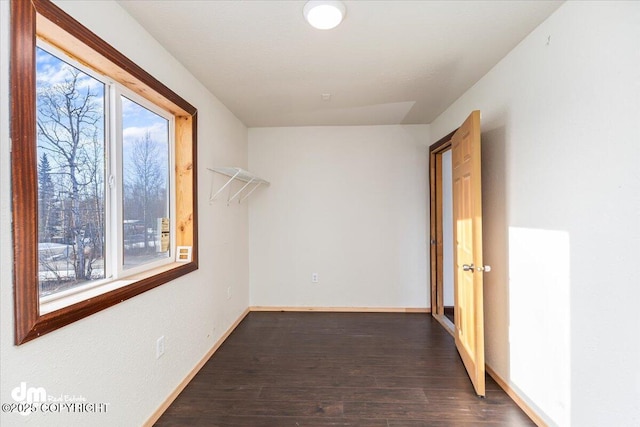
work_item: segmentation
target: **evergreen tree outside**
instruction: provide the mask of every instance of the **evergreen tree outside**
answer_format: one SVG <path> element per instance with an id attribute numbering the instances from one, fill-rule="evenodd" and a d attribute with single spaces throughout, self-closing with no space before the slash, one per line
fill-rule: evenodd
<path id="1" fill-rule="evenodd" d="M 62 254 L 54 252 L 55 245 L 48 244 L 49 250 L 40 256 L 41 270 L 53 271 L 56 280 L 70 286 L 103 277 L 93 277 L 94 265 L 100 252 L 92 248 L 97 243 L 91 239 L 96 229 L 104 228 L 104 224 L 96 223 L 96 218 L 103 217 L 103 213 L 96 215 L 95 209 L 104 210 L 104 203 L 96 203 L 95 198 L 105 196 L 91 191 L 99 181 L 104 182 L 104 130 L 104 84 L 38 47 L 37 84 L 37 118 L 39 165 L 39 242 L 51 243 L 55 233 L 59 244 L 64 245 Z M 54 213 L 59 216 L 60 225 L 56 234 L 52 222 Z M 57 260 L 64 257 L 64 263 Z"/>
<path id="2" fill-rule="evenodd" d="M 38 169 L 39 207 L 39 242 L 51 242 L 55 233 L 55 207 L 56 202 L 55 187 L 51 175 L 51 166 L 49 162 L 47 154 L 43 153 L 40 158 Z"/>
<path id="3" fill-rule="evenodd" d="M 37 91 L 38 207 L 39 276 L 41 297 L 92 281 L 104 279 L 108 255 L 113 251 L 105 249 L 107 229 L 114 237 L 115 229 L 107 211 L 107 190 L 113 189 L 122 202 L 111 199 L 111 206 L 120 209 L 123 215 L 119 236 L 111 242 L 122 245 L 123 255 L 121 260 L 109 260 L 113 269 L 118 261 L 124 269 L 170 257 L 170 250 L 161 250 L 158 223 L 170 216 L 169 197 L 170 156 L 169 149 L 169 119 L 123 96 L 109 102 L 121 102 L 122 112 L 117 126 L 122 133 L 122 145 L 113 153 L 108 153 L 105 131 L 107 116 L 105 97 L 108 93 L 106 84 L 39 47 L 37 51 L 36 78 Z M 112 178 L 107 181 L 107 153 L 112 158 L 121 157 L 123 182 L 117 182 Z"/>

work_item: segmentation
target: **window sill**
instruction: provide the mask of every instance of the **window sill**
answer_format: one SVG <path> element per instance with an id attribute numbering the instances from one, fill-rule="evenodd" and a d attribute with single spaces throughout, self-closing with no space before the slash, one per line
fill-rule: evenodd
<path id="1" fill-rule="evenodd" d="M 50 0 L 11 0 L 11 58 L 10 62 L 12 161 L 13 261 L 15 344 L 20 345 L 183 276 L 198 269 L 197 172 L 197 109 L 181 97 L 63 11 Z M 175 170 L 171 172 L 175 179 L 171 197 L 175 197 L 175 246 L 192 246 L 191 262 L 169 264 L 147 272 L 112 281 L 106 280 L 81 287 L 67 293 L 40 298 L 39 288 L 38 217 L 34 212 L 39 212 L 37 168 L 36 77 L 36 47 L 39 38 L 86 66 L 170 113 L 174 116 Z"/>
<path id="2" fill-rule="evenodd" d="M 99 284 L 90 284 L 56 294 L 47 296 L 40 298 L 40 315 L 44 315 L 99 296 L 134 284 L 143 280 L 152 278 L 166 272 L 185 266 L 185 263 L 173 262 L 156 268 L 139 273 L 114 281 L 104 281 Z"/>

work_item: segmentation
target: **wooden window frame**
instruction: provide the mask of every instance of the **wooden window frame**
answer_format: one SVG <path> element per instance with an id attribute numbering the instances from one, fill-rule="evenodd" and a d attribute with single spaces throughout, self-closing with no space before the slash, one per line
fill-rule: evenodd
<path id="1" fill-rule="evenodd" d="M 13 235 L 14 260 L 13 267 L 14 295 L 15 344 L 19 345 L 100 311 L 196 270 L 198 266 L 197 223 L 197 109 L 179 96 L 48 0 L 11 0 L 11 53 L 10 76 L 11 110 L 11 156 Z M 155 272 L 143 274 L 133 283 L 45 314 L 40 314 L 38 268 L 38 201 L 36 127 L 36 41 L 38 37 L 62 50 L 70 56 L 100 73 L 104 74 L 173 114 L 175 118 L 175 187 L 172 193 L 176 200 L 176 246 L 192 246 L 192 258 L 190 262 L 172 264 Z"/>

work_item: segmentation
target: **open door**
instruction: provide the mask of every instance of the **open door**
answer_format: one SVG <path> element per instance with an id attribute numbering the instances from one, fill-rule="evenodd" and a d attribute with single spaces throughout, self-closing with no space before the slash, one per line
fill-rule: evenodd
<path id="1" fill-rule="evenodd" d="M 481 396 L 485 396 L 484 324 L 483 317 L 483 275 L 484 269 L 482 250 L 481 162 L 480 131 L 480 112 L 474 110 L 452 137 L 453 204 L 454 262 L 455 343 L 477 394 Z"/>

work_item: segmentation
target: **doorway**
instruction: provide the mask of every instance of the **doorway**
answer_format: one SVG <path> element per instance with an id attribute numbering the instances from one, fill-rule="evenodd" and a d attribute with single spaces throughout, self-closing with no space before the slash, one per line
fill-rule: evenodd
<path id="1" fill-rule="evenodd" d="M 431 211 L 430 228 L 431 234 L 430 243 L 432 314 L 453 336 L 456 346 L 478 396 L 485 396 L 484 332 L 483 274 L 491 270 L 484 264 L 482 254 L 482 208 L 480 110 L 474 110 L 459 128 L 439 141 L 430 148 L 430 197 Z M 445 313 L 448 297 L 445 286 L 452 281 L 447 276 L 449 271 L 453 272 L 453 294 L 454 320 L 453 325 Z M 452 210 L 448 205 L 449 196 L 452 201 Z M 449 248 L 453 247 L 452 256 Z"/>
<path id="2" fill-rule="evenodd" d="M 450 334 L 454 335 L 455 321 L 453 265 L 453 254 L 452 177 L 451 138 L 455 132 L 455 130 L 430 147 L 430 170 L 431 252 L 430 258 L 431 268 L 431 290 L 432 314 Z"/>

